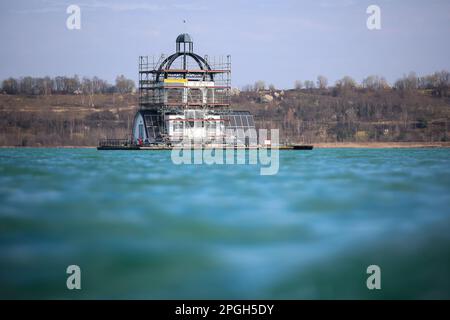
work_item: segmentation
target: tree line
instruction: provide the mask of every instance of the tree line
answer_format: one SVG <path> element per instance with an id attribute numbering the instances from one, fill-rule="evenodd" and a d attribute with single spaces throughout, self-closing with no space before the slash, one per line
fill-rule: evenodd
<path id="1" fill-rule="evenodd" d="M 447 70 L 442 70 L 429 75 L 422 76 L 418 76 L 414 71 L 398 79 L 391 85 L 388 82 L 383 76 L 377 75 L 370 75 L 363 79 L 361 83 L 349 76 L 345 76 L 335 82 L 334 86 L 330 86 L 327 77 L 323 75 L 319 75 L 316 80 L 296 80 L 294 83 L 294 89 L 299 90 L 305 89 L 308 90 L 318 89 L 322 90 L 329 89 L 336 95 L 357 89 L 363 89 L 376 91 L 383 90 L 398 90 L 402 92 L 409 91 L 427 91 L 432 95 L 441 97 L 448 96 L 450 84 L 450 74 Z M 241 90 L 245 92 L 255 92 L 267 90 L 274 90 L 275 86 L 271 85 L 267 86 L 263 80 L 258 80 L 252 85 L 245 85 Z"/>
<path id="2" fill-rule="evenodd" d="M 135 84 L 133 80 L 127 79 L 123 74 L 116 77 L 114 85 L 109 83 L 105 80 L 99 78 L 95 76 L 91 78 L 87 77 L 80 78 L 77 74 L 72 77 L 64 76 L 57 76 L 53 78 L 48 76 L 44 77 L 33 77 L 29 76 L 18 78 L 10 78 L 3 80 L 1 89 L 3 93 L 14 95 L 18 94 L 29 95 L 73 94 L 88 94 L 111 93 L 132 93 L 135 89 Z"/>
<path id="3" fill-rule="evenodd" d="M 261 91 L 242 92 L 232 96 L 232 105 L 235 110 L 248 110 L 254 115 L 257 128 L 279 129 L 281 142 L 289 143 L 344 142 L 392 142 L 396 141 L 409 142 L 450 142 L 450 99 L 436 97 L 418 90 L 406 92 L 410 89 L 383 89 L 375 91 L 364 88 L 350 89 L 336 93 L 329 86 L 326 89 Z M 99 139 L 116 137 L 123 138 L 129 136 L 138 101 L 138 95 L 124 94 L 118 100 L 116 95 L 110 94 L 93 95 L 95 105 L 84 95 L 77 96 L 72 94 L 43 96 L 24 96 L 19 99 L 12 95 L 0 95 L 0 145 L 43 146 L 70 145 L 96 145 Z M 354 86 L 350 79 L 343 79 L 340 84 L 343 88 Z M 264 100 L 260 97 L 269 95 L 273 98 Z"/>

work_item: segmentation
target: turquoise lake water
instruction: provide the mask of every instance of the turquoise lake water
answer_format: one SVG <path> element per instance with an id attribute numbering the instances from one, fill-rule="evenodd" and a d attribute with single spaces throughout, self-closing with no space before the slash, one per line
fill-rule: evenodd
<path id="1" fill-rule="evenodd" d="M 0 298 L 143 298 L 147 299 L 180 298 L 232 298 L 239 299 L 282 298 L 367 299 L 390 298 L 450 298 L 450 149 L 319 149 L 311 151 L 280 151 L 280 170 L 276 176 L 261 176 L 256 165 L 172 165 L 169 151 L 98 151 L 94 149 L 0 149 Z M 68 290 L 66 268 L 73 263 L 81 267 L 81 290 Z M 368 290 L 366 268 L 373 263 L 381 268 L 381 290 Z"/>

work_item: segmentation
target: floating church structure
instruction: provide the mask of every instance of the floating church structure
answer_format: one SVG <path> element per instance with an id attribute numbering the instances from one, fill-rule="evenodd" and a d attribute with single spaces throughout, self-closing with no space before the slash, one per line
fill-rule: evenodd
<path id="1" fill-rule="evenodd" d="M 171 146 L 192 141 L 201 141 L 203 145 L 224 141 L 236 145 L 247 145 L 251 134 L 256 134 L 255 126 L 253 117 L 248 111 L 233 111 L 230 107 L 231 77 L 231 57 L 212 59 L 194 53 L 194 44 L 192 38 L 189 34 L 185 33 L 179 35 L 176 39 L 176 52 L 166 57 L 162 55 L 158 61 L 150 60 L 148 56 L 139 56 L 139 109 L 135 115 L 132 134 L 132 143 L 141 146 L 162 145 Z M 237 133 L 227 137 L 227 132 Z"/>
<path id="2" fill-rule="evenodd" d="M 160 144 L 171 146 L 192 141 L 200 141 L 204 144 L 212 143 L 224 140 L 227 129 L 244 129 L 235 131 L 241 132 L 256 128 L 253 117 L 248 111 L 234 111 L 230 110 L 231 74 L 231 57 L 210 60 L 207 56 L 202 57 L 194 52 L 194 43 L 190 34 L 184 33 L 178 36 L 176 40 L 176 52 L 166 57 L 162 56 L 159 60 L 150 62 L 148 56 L 139 56 L 139 111 L 135 114 L 132 137 L 135 144 L 144 145 Z M 246 143 L 244 136 L 234 136 L 227 139 L 237 145 Z"/>
<path id="3" fill-rule="evenodd" d="M 176 52 L 168 56 L 162 55 L 156 61 L 146 56 L 139 56 L 139 108 L 134 118 L 132 130 L 130 139 L 107 139 L 99 141 L 98 150 L 111 150 L 134 149 L 140 150 L 169 149 L 175 146 L 188 144 L 194 147 L 222 146 L 229 148 L 244 147 L 257 147 L 257 135 L 253 116 L 250 112 L 233 110 L 230 106 L 231 84 L 231 57 L 210 58 L 206 55 L 202 57 L 194 52 L 194 44 L 192 38 L 189 34 L 185 33 L 179 35 L 176 39 Z"/>

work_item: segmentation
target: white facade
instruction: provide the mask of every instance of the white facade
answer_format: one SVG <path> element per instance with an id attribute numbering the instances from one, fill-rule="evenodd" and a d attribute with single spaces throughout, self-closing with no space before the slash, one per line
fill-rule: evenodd
<path id="1" fill-rule="evenodd" d="M 174 115 L 166 115 L 166 126 L 171 141 L 175 143 L 185 139 L 187 140 L 192 139 L 199 141 L 209 141 L 218 139 L 222 137 L 224 133 L 224 122 L 219 115 L 208 114 L 205 110 L 200 110 L 189 109 L 184 110 L 184 114 Z"/>
<path id="2" fill-rule="evenodd" d="M 187 142 L 192 140 L 205 142 L 209 142 L 221 139 L 225 133 L 225 127 L 224 120 L 220 115 L 214 114 L 209 114 L 206 110 L 192 109 L 187 109 L 181 114 L 166 114 L 164 117 L 165 135 L 174 145 L 183 141 Z M 134 121 L 132 134 L 134 143 L 138 144 L 141 139 L 143 144 L 156 142 L 153 135 L 154 121 L 156 114 L 147 114 L 145 112 L 137 112 Z"/>

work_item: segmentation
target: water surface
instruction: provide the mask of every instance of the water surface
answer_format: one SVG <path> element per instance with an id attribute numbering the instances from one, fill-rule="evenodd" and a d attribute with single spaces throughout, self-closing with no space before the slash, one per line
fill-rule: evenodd
<path id="1" fill-rule="evenodd" d="M 250 165 L 172 165 L 169 151 L 99 151 L 92 149 L 0 149 L 0 298 L 143 298 L 147 299 L 180 298 L 289 298 L 343 298 L 450 298 L 450 149 L 326 149 L 280 152 L 280 172 L 274 176 L 259 176 L 259 167 Z M 80 265 L 82 272 L 82 290 L 69 292 L 66 287 L 66 267 L 72 264 Z M 366 286 L 366 267 L 372 264 L 380 265 L 382 273 L 382 290 L 370 292 Z"/>

